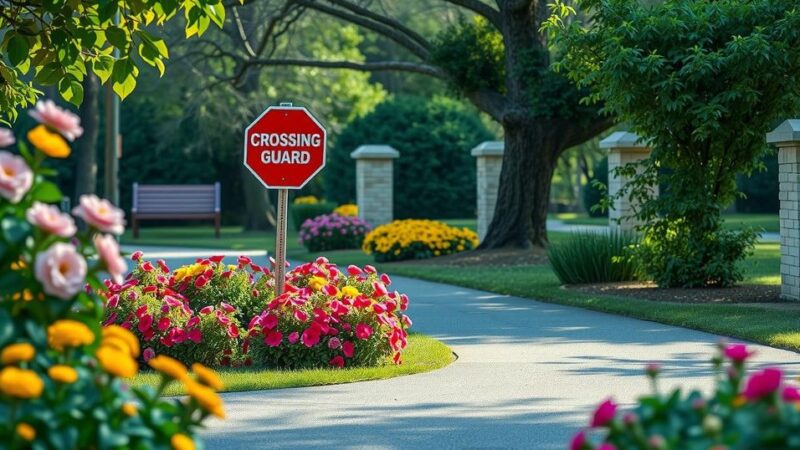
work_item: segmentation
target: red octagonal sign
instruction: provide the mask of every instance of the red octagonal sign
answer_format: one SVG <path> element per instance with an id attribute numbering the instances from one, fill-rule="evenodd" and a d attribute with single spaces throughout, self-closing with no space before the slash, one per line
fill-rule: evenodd
<path id="1" fill-rule="evenodd" d="M 244 164 L 267 188 L 278 189 L 300 189 L 324 167 L 326 160 L 326 130 L 306 108 L 300 107 L 279 106 L 270 107 L 245 129 Z"/>

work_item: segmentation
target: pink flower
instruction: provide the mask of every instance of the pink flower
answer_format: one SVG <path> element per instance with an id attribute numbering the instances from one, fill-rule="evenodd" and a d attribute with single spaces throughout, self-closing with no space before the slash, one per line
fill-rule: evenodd
<path id="1" fill-rule="evenodd" d="M 120 209 L 111 204 L 108 200 L 101 199 L 94 195 L 82 195 L 79 200 L 80 204 L 73 209 L 73 214 L 82 219 L 91 226 L 101 231 L 118 235 L 124 233 L 124 212 Z"/>
<path id="2" fill-rule="evenodd" d="M 100 259 L 104 264 L 107 271 L 115 282 L 121 282 L 124 274 L 127 270 L 127 264 L 120 254 L 118 243 L 112 235 L 96 235 L 94 239 L 94 244 Z"/>
<path id="3" fill-rule="evenodd" d="M 236 310 L 233 306 L 225 302 L 220 302 L 220 305 L 223 310 L 228 313 L 235 312 Z"/>
<path id="4" fill-rule="evenodd" d="M 617 448 L 615 445 L 608 443 L 603 443 L 596 449 L 599 450 L 617 450 Z"/>
<path id="5" fill-rule="evenodd" d="M 70 299 L 83 288 L 87 271 L 87 265 L 85 260 L 77 251 L 74 246 L 64 243 L 56 242 L 45 251 L 37 255 L 35 265 L 35 276 L 41 282 L 46 293 L 66 300 Z"/>
<path id="6" fill-rule="evenodd" d="M 36 201 L 26 212 L 26 219 L 33 225 L 41 229 L 47 233 L 66 238 L 71 237 L 76 231 L 75 223 L 72 218 L 68 215 L 61 213 L 57 207 Z"/>
<path id="7" fill-rule="evenodd" d="M 320 330 L 318 326 L 313 326 L 317 324 L 313 324 L 312 326 L 306 329 L 302 334 L 302 342 L 306 347 L 310 348 L 316 345 L 320 340 Z"/>
<path id="8" fill-rule="evenodd" d="M 146 272 L 150 272 L 154 270 L 153 264 L 148 261 L 146 261 L 141 265 L 141 269 Z"/>
<path id="9" fill-rule="evenodd" d="M 372 328 L 368 325 L 361 323 L 356 325 L 356 336 L 360 339 L 364 340 L 369 339 L 373 332 Z"/>
<path id="10" fill-rule="evenodd" d="M 776 368 L 767 368 L 752 375 L 747 381 L 743 394 L 747 399 L 752 400 L 759 399 L 772 393 L 779 388 L 783 374 L 781 370 Z"/>
<path id="11" fill-rule="evenodd" d="M 331 349 L 336 349 L 340 347 L 341 343 L 340 339 L 336 338 L 337 337 L 333 337 L 329 339 L 328 343 L 328 347 Z"/>
<path id="12" fill-rule="evenodd" d="M 365 265 L 364 267 L 364 271 L 370 274 L 374 274 L 377 272 L 374 266 L 370 265 Z"/>
<path id="13" fill-rule="evenodd" d="M 139 251 L 135 251 L 131 256 L 131 260 L 135 262 L 139 262 L 143 255 L 143 252 Z"/>
<path id="14" fill-rule="evenodd" d="M 23 158 L 5 151 L 0 151 L 0 196 L 12 203 L 17 203 L 21 200 L 31 187 L 33 182 L 33 174 L 31 170 L 25 162 Z"/>
<path id="15" fill-rule="evenodd" d="M 189 330 L 187 334 L 187 338 L 193 342 L 196 343 L 200 343 L 202 339 L 201 331 L 197 328 L 192 328 L 194 329 Z"/>
<path id="16" fill-rule="evenodd" d="M 16 141 L 14 136 L 12 130 L 5 128 L 0 128 L 0 148 L 5 148 L 13 145 Z"/>
<path id="17" fill-rule="evenodd" d="M 746 345 L 742 344 L 730 344 L 725 348 L 724 353 L 726 357 L 738 363 L 744 362 L 748 358 L 756 352 L 754 352 L 747 349 Z"/>
<path id="18" fill-rule="evenodd" d="M 645 367 L 645 372 L 648 376 L 653 377 L 657 376 L 660 371 L 661 371 L 661 367 L 662 367 L 660 363 L 652 362 L 648 363 Z"/>
<path id="19" fill-rule="evenodd" d="M 569 450 L 582 450 L 586 443 L 586 436 L 584 431 L 580 431 L 571 439 Z"/>
<path id="20" fill-rule="evenodd" d="M 329 365 L 333 367 L 339 368 L 343 368 L 344 366 L 344 360 L 342 356 L 336 355 L 338 356 L 334 356 L 329 362 Z"/>
<path id="21" fill-rule="evenodd" d="M 385 274 L 381 274 L 380 279 L 383 284 L 387 286 L 391 285 L 391 281 L 390 277 L 387 274 L 383 273 Z"/>
<path id="22" fill-rule="evenodd" d="M 152 325 L 153 321 L 152 315 L 146 314 L 141 317 L 137 326 L 138 330 L 143 333 L 150 329 Z"/>
<path id="23" fill-rule="evenodd" d="M 347 267 L 347 271 L 349 275 L 354 276 L 361 275 L 363 272 L 360 268 L 354 265 L 350 265 Z"/>
<path id="24" fill-rule="evenodd" d="M 200 314 L 204 314 L 205 315 L 210 314 L 214 310 L 213 306 L 206 306 L 199 310 Z"/>
<path id="25" fill-rule="evenodd" d="M 176 344 L 179 344 L 185 341 L 187 337 L 185 330 L 177 327 L 170 330 L 169 335 L 170 340 Z"/>
<path id="26" fill-rule="evenodd" d="M 342 345 L 342 351 L 345 356 L 351 359 L 354 355 L 354 346 L 353 342 L 349 341 L 345 341 Z"/>
<path id="27" fill-rule="evenodd" d="M 163 331 L 170 327 L 171 323 L 170 319 L 167 317 L 163 317 L 157 322 L 157 327 L 159 331 Z"/>
<path id="28" fill-rule="evenodd" d="M 301 310 L 296 310 L 294 313 L 294 317 L 299 321 L 303 322 L 307 321 L 309 317 L 307 313 Z"/>
<path id="29" fill-rule="evenodd" d="M 384 296 L 388 294 L 388 292 L 385 286 L 382 282 L 377 282 L 377 281 L 373 283 L 373 288 L 374 290 L 373 297 L 379 297 Z"/>
<path id="30" fill-rule="evenodd" d="M 155 353 L 153 349 L 149 347 L 145 349 L 144 348 L 143 355 L 144 361 L 146 362 L 155 357 Z"/>
<path id="31" fill-rule="evenodd" d="M 296 331 L 289 334 L 288 339 L 289 343 L 294 344 L 298 341 L 300 337 L 298 332 Z"/>
<path id="32" fill-rule="evenodd" d="M 83 134 L 83 129 L 80 125 L 80 118 L 76 115 L 66 110 L 59 107 L 51 100 L 45 100 L 37 102 L 34 110 L 29 111 L 30 116 L 39 122 L 57 131 L 64 136 L 67 140 L 72 141 L 79 137 Z"/>
<path id="33" fill-rule="evenodd" d="M 782 394 L 782 399 L 787 402 L 795 402 L 800 401 L 800 390 L 796 387 L 792 386 L 788 386 L 783 389 Z"/>
<path id="34" fill-rule="evenodd" d="M 598 406 L 593 415 L 590 426 L 595 427 L 603 427 L 613 420 L 617 410 L 617 405 L 611 399 L 607 399 Z"/>
<path id="35" fill-rule="evenodd" d="M 208 282 L 209 281 L 206 277 L 201 275 L 195 280 L 194 284 L 195 288 L 200 289 L 205 286 Z"/>
<path id="36" fill-rule="evenodd" d="M 271 314 L 268 314 L 261 319 L 261 323 L 262 327 L 268 330 L 270 330 L 274 328 L 278 325 L 278 319 L 275 315 Z"/>
<path id="37" fill-rule="evenodd" d="M 270 347 L 276 347 L 280 345 L 283 336 L 281 332 L 276 331 L 272 331 L 267 334 L 264 340 L 264 344 Z"/>

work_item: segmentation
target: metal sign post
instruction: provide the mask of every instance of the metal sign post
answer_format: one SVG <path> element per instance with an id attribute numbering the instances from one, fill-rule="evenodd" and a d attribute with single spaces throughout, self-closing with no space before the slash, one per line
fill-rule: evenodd
<path id="1" fill-rule="evenodd" d="M 286 259 L 286 242 L 288 215 L 288 189 L 279 189 L 278 192 L 276 243 L 276 268 L 275 266 L 276 295 L 278 296 L 282 294 L 284 290 Z"/>

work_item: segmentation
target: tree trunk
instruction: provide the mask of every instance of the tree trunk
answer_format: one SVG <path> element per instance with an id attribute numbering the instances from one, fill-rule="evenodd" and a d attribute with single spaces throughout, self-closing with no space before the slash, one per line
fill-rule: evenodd
<path id="1" fill-rule="evenodd" d="M 84 100 L 79 109 L 79 114 L 84 132 L 77 142 L 76 150 L 76 174 L 73 204 L 76 204 L 80 196 L 86 194 L 92 194 L 96 193 L 97 171 L 97 143 L 99 132 L 100 119 L 99 114 L 99 94 L 100 88 L 99 81 L 95 75 L 88 73 L 83 82 Z"/>

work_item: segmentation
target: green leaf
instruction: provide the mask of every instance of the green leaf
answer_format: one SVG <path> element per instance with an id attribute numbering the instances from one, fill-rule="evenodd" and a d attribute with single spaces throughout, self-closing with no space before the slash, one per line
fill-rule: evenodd
<path id="1" fill-rule="evenodd" d="M 136 77 L 138 74 L 138 69 L 130 58 L 123 58 L 118 60 L 114 64 L 112 78 L 114 92 L 123 100 L 136 88 Z"/>
<path id="2" fill-rule="evenodd" d="M 44 181 L 37 184 L 32 191 L 32 199 L 38 201 L 45 203 L 54 203 L 60 201 L 62 197 L 62 194 L 58 187 L 53 183 L 48 181 Z"/>
<path id="3" fill-rule="evenodd" d="M 113 57 L 105 55 L 101 55 L 93 62 L 92 67 L 93 71 L 100 79 L 103 84 L 111 77 L 113 70 L 114 62 L 115 62 Z"/>
<path id="4" fill-rule="evenodd" d="M 5 241 L 13 245 L 19 244 L 21 242 L 31 233 L 31 226 L 27 221 L 14 217 L 5 217 L 0 222 L 0 230 L 2 231 Z"/>
<path id="5" fill-rule="evenodd" d="M 8 42 L 7 50 L 10 63 L 15 67 L 18 66 L 29 58 L 29 44 L 27 39 L 17 34 L 15 34 Z"/>
<path id="6" fill-rule="evenodd" d="M 111 26 L 106 31 L 106 36 L 109 42 L 115 47 L 123 51 L 125 51 L 128 45 L 129 41 L 128 35 L 125 30 L 119 27 Z"/>
<path id="7" fill-rule="evenodd" d="M 59 83 L 59 91 L 62 97 L 67 101 L 77 106 L 81 104 L 83 100 L 83 87 L 81 83 L 74 79 L 68 78 L 63 78 Z"/>

